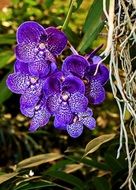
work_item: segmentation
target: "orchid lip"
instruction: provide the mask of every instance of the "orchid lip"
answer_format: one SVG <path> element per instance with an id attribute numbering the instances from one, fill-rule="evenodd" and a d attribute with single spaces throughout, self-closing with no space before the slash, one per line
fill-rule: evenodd
<path id="1" fill-rule="evenodd" d="M 70 95 L 70 93 L 68 92 L 62 92 L 61 97 L 64 101 L 67 101 L 69 99 Z"/>
<path id="2" fill-rule="evenodd" d="M 46 46 L 45 45 L 44 43 L 40 43 L 39 46 L 40 49 L 43 50 L 44 50 Z"/>
<path id="3" fill-rule="evenodd" d="M 31 84 L 35 84 L 36 83 L 38 79 L 35 77 L 30 77 L 30 80 Z"/>
<path id="4" fill-rule="evenodd" d="M 79 119 L 80 118 L 76 115 L 73 120 L 73 123 L 76 123 Z"/>

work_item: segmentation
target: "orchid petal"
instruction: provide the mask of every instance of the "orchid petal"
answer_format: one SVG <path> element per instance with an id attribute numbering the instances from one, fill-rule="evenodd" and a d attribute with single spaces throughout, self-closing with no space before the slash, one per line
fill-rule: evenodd
<path id="1" fill-rule="evenodd" d="M 89 64 L 85 58 L 79 55 L 70 55 L 72 56 L 68 56 L 64 61 L 62 66 L 62 70 L 66 76 L 67 75 L 72 74 L 81 78 L 84 77 L 85 72 L 89 65 Z"/>
<path id="2" fill-rule="evenodd" d="M 48 44 L 48 50 L 54 55 L 59 55 L 64 49 L 67 43 L 67 38 L 63 32 L 59 30 L 54 27 L 49 27 L 45 30 L 47 34 L 47 39 L 46 43 Z"/>
<path id="3" fill-rule="evenodd" d="M 13 73 L 9 75 L 6 82 L 9 89 L 13 92 L 19 94 L 23 94 L 29 86 L 30 84 L 29 75 L 18 73 Z"/>
<path id="4" fill-rule="evenodd" d="M 79 113 L 77 112 L 82 112 L 86 111 L 88 103 L 88 99 L 82 94 L 78 92 L 75 93 L 71 95 L 71 98 L 70 96 L 68 103 L 69 101 L 69 105 L 70 107 L 72 112 Z"/>
<path id="5" fill-rule="evenodd" d="M 78 91 L 79 92 L 83 94 L 85 93 L 85 86 L 81 79 L 75 76 L 67 76 L 62 84 L 62 89 L 63 91 L 67 91 L 71 93 L 74 93 Z"/>
<path id="6" fill-rule="evenodd" d="M 82 134 L 83 130 L 83 124 L 79 122 L 76 122 L 70 125 L 67 125 L 67 131 L 70 136 L 74 138 L 76 138 L 80 136 Z"/>
<path id="7" fill-rule="evenodd" d="M 27 21 L 25 22 L 19 26 L 18 30 L 17 31 L 17 35 L 16 35 L 18 43 L 23 43 L 23 42 L 27 43 L 32 42 L 37 42 L 35 43 L 39 42 L 41 36 L 45 34 L 45 30 L 41 25 L 36 22 L 32 21 Z"/>

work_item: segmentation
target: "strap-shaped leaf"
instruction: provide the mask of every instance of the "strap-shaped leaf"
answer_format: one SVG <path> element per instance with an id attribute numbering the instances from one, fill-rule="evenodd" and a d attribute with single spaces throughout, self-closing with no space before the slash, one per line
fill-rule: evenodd
<path id="1" fill-rule="evenodd" d="M 93 29 L 94 27 L 93 31 L 91 31 L 88 29 L 83 37 L 83 38 L 80 44 L 79 43 L 78 51 L 82 52 L 81 53 L 85 52 L 88 47 L 91 46 L 91 45 L 96 38 L 97 38 L 99 33 L 100 33 L 103 28 L 104 24 L 104 21 L 102 21 L 95 27 L 94 25 Z"/>
<path id="2" fill-rule="evenodd" d="M 18 173 L 16 172 L 12 172 L 14 173 L 11 173 L 0 175 L 0 184 L 1 184 L 14 177 L 17 176 Z"/>
<path id="3" fill-rule="evenodd" d="M 86 156 L 91 153 L 95 152 L 101 145 L 111 140 L 115 137 L 115 134 L 104 134 L 106 135 L 102 135 L 92 140 L 86 145 L 85 152 L 84 156 Z"/>
<path id="4" fill-rule="evenodd" d="M 18 170 L 22 169 L 27 168 L 35 167 L 44 163 L 50 162 L 61 158 L 63 157 L 63 155 L 56 153 L 48 153 L 46 154 L 42 154 L 31 157 L 26 159 L 22 161 L 17 164 L 17 170 Z"/>
<path id="5" fill-rule="evenodd" d="M 84 184 L 79 178 L 72 175 L 73 174 L 68 174 L 64 172 L 60 171 L 49 171 L 51 172 L 47 172 L 47 175 L 54 177 L 57 179 L 59 179 L 70 184 L 75 186 L 77 189 L 82 190 L 84 189 Z"/>
<path id="6" fill-rule="evenodd" d="M 93 3 L 92 2 L 86 18 L 83 28 L 83 30 L 85 33 L 88 29 L 89 27 L 91 32 L 91 28 L 93 31 L 93 27 L 98 24 L 95 23 L 100 23 L 101 18 L 103 11 L 103 1 L 101 0 L 94 0 Z"/>
<path id="7" fill-rule="evenodd" d="M 86 49 L 90 46 L 91 46 L 92 42 L 95 40 L 102 29 L 104 25 L 104 20 L 102 20 L 103 8 L 103 1 L 101 0 L 94 0 L 92 4 L 91 5 L 86 18 L 83 28 L 84 35 L 78 47 L 78 51 L 81 51 L 79 52 L 84 53 Z"/>

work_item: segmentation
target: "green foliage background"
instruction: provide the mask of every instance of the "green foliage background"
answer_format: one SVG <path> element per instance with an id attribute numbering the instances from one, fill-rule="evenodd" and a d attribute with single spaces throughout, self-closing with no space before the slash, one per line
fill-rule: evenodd
<path id="1" fill-rule="evenodd" d="M 68 190 L 72 189 L 77 190 L 118 190 L 120 186 L 127 176 L 127 164 L 125 152 L 123 150 L 119 159 L 116 159 L 116 155 L 119 144 L 119 124 L 120 124 L 117 106 L 113 97 L 109 82 L 106 86 L 107 97 L 104 103 L 98 106 L 93 107 L 94 115 L 97 121 L 97 128 L 92 132 L 85 128 L 83 135 L 77 139 L 71 139 L 66 133 L 56 130 L 53 126 L 52 121 L 44 128 L 32 134 L 28 132 L 29 123 L 29 119 L 21 115 L 19 108 L 19 96 L 11 93 L 6 87 L 5 82 L 8 74 L 12 72 L 15 59 L 14 52 L 14 48 L 16 44 L 15 34 L 18 26 L 23 22 L 29 20 L 35 20 L 45 27 L 52 26 L 62 26 L 69 10 L 69 1 L 53 0 L 13 0 L 10 2 L 2 0 L 0 3 L 0 87 L 0 190 L 23 190 L 34 189 L 38 190 L 45 189 L 64 189 Z M 96 0 L 92 1 L 84 0 L 71 1 L 73 4 L 73 12 L 69 21 L 69 25 L 64 28 L 70 42 L 80 53 L 85 54 L 103 43 L 105 47 L 106 41 L 106 30 L 104 26 L 105 19 L 103 13 L 102 0 Z M 60 58 L 60 62 L 70 52 L 66 49 Z M 126 113 L 125 122 L 129 122 L 130 116 Z M 133 148 L 133 142 L 131 145 L 131 137 L 129 143 Z M 85 146 L 90 141 L 92 145 Z M 108 65 L 108 59 L 104 62 Z M 97 138 L 95 141 L 90 140 Z M 106 136 L 104 134 L 111 134 Z"/>

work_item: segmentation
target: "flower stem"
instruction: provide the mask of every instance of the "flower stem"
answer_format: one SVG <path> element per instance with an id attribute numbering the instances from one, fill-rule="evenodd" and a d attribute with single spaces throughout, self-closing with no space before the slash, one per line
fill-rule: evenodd
<path id="1" fill-rule="evenodd" d="M 63 32 L 67 27 L 70 19 L 70 18 L 72 14 L 73 7 L 74 3 L 75 0 L 70 0 L 70 4 L 68 12 L 66 18 L 62 27 Z"/>

